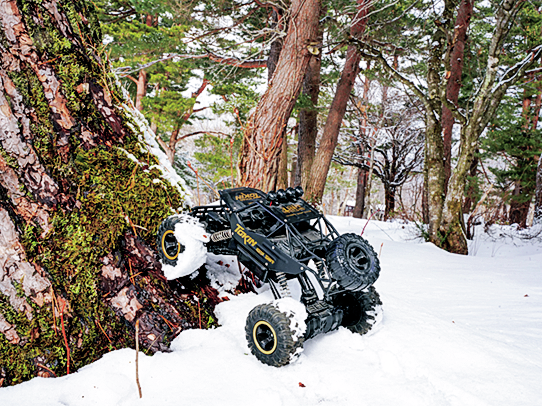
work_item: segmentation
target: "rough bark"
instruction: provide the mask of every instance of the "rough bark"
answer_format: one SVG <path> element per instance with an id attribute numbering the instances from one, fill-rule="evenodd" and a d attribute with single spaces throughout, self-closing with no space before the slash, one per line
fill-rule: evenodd
<path id="1" fill-rule="evenodd" d="M 137 113 L 127 107 L 120 90 L 109 75 L 97 50 L 102 39 L 91 2 L 75 1 L 0 0 L 0 246 L 0 385 L 10 385 L 38 376 L 62 375 L 90 363 L 112 349 L 134 345 L 133 330 L 136 320 L 140 320 L 140 345 L 148 351 L 166 350 L 169 343 L 181 330 L 198 326 L 212 324 L 212 301 L 205 300 L 210 291 L 192 285 L 189 291 L 178 290 L 164 279 L 152 248 L 155 233 L 160 220 L 171 213 L 169 208 L 182 206 L 185 194 L 163 177 L 158 160 L 143 141 Z M 198 315 L 195 294 L 203 304 Z"/>
<path id="2" fill-rule="evenodd" d="M 446 87 L 446 98 L 457 107 L 461 85 L 461 78 L 463 70 L 464 52 L 468 29 L 473 10 L 474 0 L 463 0 L 460 5 L 456 19 L 454 33 L 452 43 L 448 45 L 451 48 L 450 57 L 449 75 Z M 443 143 L 444 166 L 445 178 L 445 191 L 451 174 L 451 158 L 452 132 L 455 121 L 451 111 L 445 106 L 443 106 L 442 117 Z"/>
<path id="3" fill-rule="evenodd" d="M 361 54 L 356 45 L 348 45 L 345 64 L 327 117 L 319 147 L 313 162 L 310 173 L 310 177 L 307 183 L 305 195 L 309 201 L 317 202 L 321 202 L 323 195 L 327 176 L 338 139 L 339 132 L 346 109 L 347 104 L 350 94 L 360 70 Z M 363 0 L 357 0 L 357 12 L 349 34 L 354 38 L 359 39 L 365 30 L 370 2 Z"/>
<path id="4" fill-rule="evenodd" d="M 276 69 L 266 91 L 260 100 L 247 125 L 240 153 L 239 172 L 239 185 L 256 187 L 266 191 L 276 189 L 279 184 L 282 152 L 285 139 L 285 128 L 301 89 L 303 79 L 310 57 L 309 46 L 316 40 L 318 25 L 318 19 L 320 6 L 318 0 L 293 0 L 290 9 L 290 17 L 287 33 Z"/>

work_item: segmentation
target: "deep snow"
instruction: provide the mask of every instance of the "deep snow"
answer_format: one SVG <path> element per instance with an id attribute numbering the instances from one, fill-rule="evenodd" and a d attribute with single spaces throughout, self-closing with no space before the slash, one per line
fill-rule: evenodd
<path id="1" fill-rule="evenodd" d="M 472 256 L 460 256 L 447 253 L 430 244 L 412 240 L 412 226 L 371 221 L 363 234 L 380 254 L 382 273 L 375 285 L 381 296 L 384 312 L 383 320 L 369 335 L 359 336 L 343 328 L 307 341 L 304 351 L 295 363 L 281 368 L 263 365 L 249 353 L 244 334 L 245 317 L 255 305 L 272 301 L 272 294 L 266 289 L 258 295 L 245 294 L 220 304 L 216 310 L 222 327 L 212 330 L 190 330 L 182 332 L 172 345 L 173 352 L 146 356 L 140 353 L 140 376 L 143 398 L 139 400 L 135 380 L 135 350 L 126 349 L 109 353 L 100 360 L 68 376 L 54 379 L 37 378 L 14 387 L 0 388 L 0 405 L 162 405 L 360 405 L 465 406 L 472 405 L 505 406 L 542 404 L 542 253 L 540 240 L 495 239 L 481 233 L 471 248 Z M 366 220 L 338 217 L 330 217 L 340 232 L 361 232 Z M 230 275 L 235 275 L 237 264 L 227 268 Z M 214 264 L 214 273 L 221 268 Z"/>

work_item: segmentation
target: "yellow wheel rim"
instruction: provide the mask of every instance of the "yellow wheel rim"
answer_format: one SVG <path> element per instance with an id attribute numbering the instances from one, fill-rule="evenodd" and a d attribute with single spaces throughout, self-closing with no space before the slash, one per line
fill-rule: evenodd
<path id="1" fill-rule="evenodd" d="M 166 257 L 166 258 L 170 260 L 174 260 L 178 257 L 180 250 L 180 243 L 177 243 L 177 249 L 176 253 L 172 256 L 168 255 L 165 245 L 165 238 L 170 234 L 174 234 L 173 230 L 168 230 L 163 234 L 161 244 L 162 242 L 162 251 Z"/>
<path id="2" fill-rule="evenodd" d="M 276 350 L 277 346 L 277 336 L 275 331 L 271 325 L 266 321 L 261 320 L 256 323 L 253 329 L 253 340 L 256 346 L 260 352 L 267 355 L 271 354 Z M 267 351 L 261 347 L 259 342 L 257 338 L 257 330 L 259 326 L 264 326 L 268 328 L 272 334 L 273 336 L 273 345 L 271 349 Z"/>

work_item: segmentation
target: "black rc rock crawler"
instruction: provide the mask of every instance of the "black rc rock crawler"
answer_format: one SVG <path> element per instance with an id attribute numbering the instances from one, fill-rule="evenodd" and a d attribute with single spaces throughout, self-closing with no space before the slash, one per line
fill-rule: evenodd
<path id="1" fill-rule="evenodd" d="M 219 255 L 236 255 L 241 263 L 263 282 L 269 284 L 275 299 L 290 297 L 287 280 L 296 279 L 301 287 L 301 301 L 307 311 L 306 330 L 303 336 L 296 337 L 290 322 L 293 315 L 282 312 L 272 304 L 257 305 L 248 315 L 245 330 L 249 349 L 263 363 L 278 367 L 288 364 L 300 353 L 305 340 L 344 326 L 354 332 L 365 334 L 372 328 L 380 314 L 382 304 L 378 294 L 372 285 L 377 280 L 380 270 L 379 261 L 371 245 L 359 235 L 349 233 L 341 235 L 325 217 L 301 198 L 303 191 L 300 187 L 266 193 L 256 189 L 242 187 L 219 191 L 221 204 L 194 207 L 189 214 L 200 222 L 210 236 L 210 241 L 206 243 L 207 251 Z M 157 242 L 160 259 L 166 264 L 174 266 L 185 247 L 176 240 L 174 231 L 177 223 L 184 221 L 182 216 L 173 215 L 164 220 L 158 230 Z"/>

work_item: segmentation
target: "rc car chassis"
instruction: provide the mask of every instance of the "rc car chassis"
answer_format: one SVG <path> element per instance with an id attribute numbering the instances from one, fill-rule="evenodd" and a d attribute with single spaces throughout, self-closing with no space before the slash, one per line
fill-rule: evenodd
<path id="1" fill-rule="evenodd" d="M 357 234 L 339 234 L 332 224 L 318 211 L 302 199 L 303 191 L 300 187 L 266 193 L 256 189 L 243 187 L 219 191 L 220 203 L 216 205 L 194 207 L 189 215 L 199 220 L 210 237 L 206 245 L 208 252 L 225 255 L 235 255 L 262 283 L 268 283 L 276 300 L 291 296 L 287 280 L 297 279 L 301 288 L 301 302 L 305 307 L 307 315 L 305 321 L 306 329 L 300 338 L 296 333 L 292 315 L 281 311 L 273 304 L 257 305 L 247 317 L 246 336 L 250 350 L 261 362 L 275 366 L 282 366 L 293 360 L 301 351 L 303 341 L 338 328 L 342 325 L 355 332 L 363 334 L 369 331 L 377 319 L 381 304 L 379 296 L 372 285 L 377 280 L 380 270 L 379 260 L 370 244 Z M 159 228 L 157 239 L 159 255 L 163 263 L 175 266 L 184 248 L 175 238 L 175 226 L 182 221 L 182 217 L 174 215 L 164 220 Z"/>

